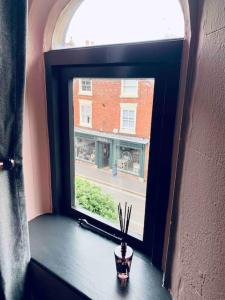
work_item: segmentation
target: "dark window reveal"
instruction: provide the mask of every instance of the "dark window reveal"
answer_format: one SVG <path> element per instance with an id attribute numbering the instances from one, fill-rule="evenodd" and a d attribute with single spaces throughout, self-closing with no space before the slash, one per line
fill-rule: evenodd
<path id="1" fill-rule="evenodd" d="M 53 207 L 55 212 L 70 215 L 75 219 L 86 218 L 89 222 L 114 235 L 119 235 L 117 216 L 111 208 L 119 202 L 132 201 L 136 206 L 133 210 L 131 219 L 133 223 L 130 228 L 128 244 L 138 248 L 150 256 L 154 264 L 161 267 L 167 207 L 169 194 L 173 141 L 177 103 L 177 96 L 179 81 L 179 71 L 183 40 L 171 40 L 142 43 L 74 49 L 56 50 L 45 53 L 48 106 L 48 114 L 50 145 Z M 100 206 L 100 214 L 97 209 L 99 202 L 104 203 L 110 203 L 110 210 Z M 90 197 L 92 208 L 90 208 Z"/>

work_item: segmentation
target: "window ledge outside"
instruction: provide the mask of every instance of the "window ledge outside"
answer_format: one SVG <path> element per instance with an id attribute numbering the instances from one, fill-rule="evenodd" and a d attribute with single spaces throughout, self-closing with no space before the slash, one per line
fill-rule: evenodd
<path id="1" fill-rule="evenodd" d="M 124 129 L 120 129 L 119 133 L 120 131 L 120 133 L 131 134 L 136 134 L 136 131 L 134 130 Z"/>
<path id="2" fill-rule="evenodd" d="M 121 93 L 120 98 L 129 98 L 133 99 L 138 98 L 138 94 L 122 94 Z"/>
<path id="3" fill-rule="evenodd" d="M 92 124 L 88 124 L 80 122 L 79 126 L 80 125 L 82 127 L 88 128 L 92 128 Z"/>
<path id="4" fill-rule="evenodd" d="M 80 91 L 77 93 L 81 96 L 93 96 L 93 93 L 91 92 Z"/>
<path id="5" fill-rule="evenodd" d="M 80 227 L 77 222 L 70 218 L 48 214 L 38 217 L 31 221 L 29 225 L 32 263 L 36 264 L 46 272 L 53 274 L 64 284 L 71 289 L 78 292 L 82 299 L 111 299 L 147 300 L 151 299 L 158 300 L 171 299 L 169 293 L 161 286 L 162 282 L 162 274 L 156 269 L 152 265 L 149 259 L 137 251 L 134 251 L 134 255 L 131 270 L 129 282 L 126 288 L 121 287 L 116 277 L 114 250 L 117 244 Z M 38 289 L 42 289 L 41 285 Z"/>

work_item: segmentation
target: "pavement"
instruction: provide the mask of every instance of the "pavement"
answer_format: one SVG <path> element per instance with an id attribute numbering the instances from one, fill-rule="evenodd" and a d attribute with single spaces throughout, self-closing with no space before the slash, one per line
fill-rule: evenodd
<path id="1" fill-rule="evenodd" d="M 115 176 L 112 175 L 112 170 L 108 168 L 104 168 L 100 169 L 95 165 L 93 165 L 89 163 L 77 160 L 76 161 L 75 170 L 75 174 L 90 180 L 96 182 L 125 191 L 134 194 L 138 196 L 145 197 L 146 193 L 146 182 L 141 182 L 139 177 L 118 171 L 117 175 Z"/>

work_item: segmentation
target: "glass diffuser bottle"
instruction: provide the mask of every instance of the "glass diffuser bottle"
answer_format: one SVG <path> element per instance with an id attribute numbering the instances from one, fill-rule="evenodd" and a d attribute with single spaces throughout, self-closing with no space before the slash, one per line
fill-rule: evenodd
<path id="1" fill-rule="evenodd" d="M 117 275 L 117 277 L 121 280 L 128 280 L 131 267 L 131 266 L 133 254 L 133 249 L 129 246 L 128 246 L 126 242 L 128 231 L 131 213 L 132 209 L 132 205 L 129 207 L 125 201 L 125 206 L 124 215 L 120 204 L 119 202 L 118 209 L 118 214 L 120 226 L 121 234 L 122 236 L 121 245 L 117 246 L 114 252 L 116 265 Z"/>
<path id="2" fill-rule="evenodd" d="M 117 273 L 117 277 L 122 280 L 127 279 L 129 278 L 129 274 L 130 272 L 133 254 L 133 249 L 124 242 L 122 242 L 121 245 L 117 246 L 114 253 L 115 254 L 115 258 Z"/>

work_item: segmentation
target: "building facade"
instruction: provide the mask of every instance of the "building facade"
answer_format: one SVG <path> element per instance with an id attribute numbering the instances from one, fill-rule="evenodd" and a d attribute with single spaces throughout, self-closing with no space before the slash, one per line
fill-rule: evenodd
<path id="1" fill-rule="evenodd" d="M 142 79 L 138 80 L 134 79 L 125 80 L 121 79 L 92 79 L 84 78 L 82 79 L 74 79 L 73 85 L 74 101 L 75 146 L 75 151 L 76 159 L 83 160 L 96 165 L 99 168 L 112 168 L 113 172 L 126 172 L 146 179 L 147 173 L 149 152 L 152 110 L 154 86 L 154 79 Z M 143 124 L 149 124 L 149 126 L 143 126 Z"/>

